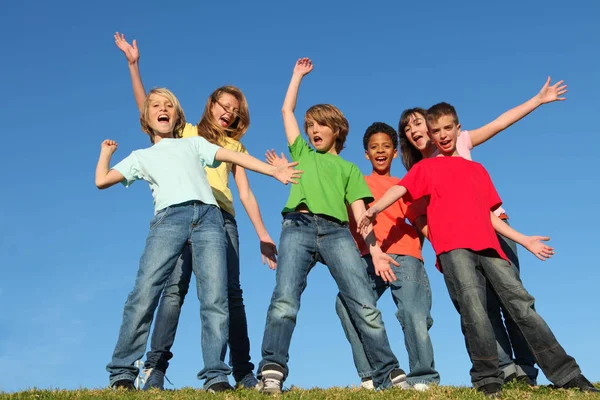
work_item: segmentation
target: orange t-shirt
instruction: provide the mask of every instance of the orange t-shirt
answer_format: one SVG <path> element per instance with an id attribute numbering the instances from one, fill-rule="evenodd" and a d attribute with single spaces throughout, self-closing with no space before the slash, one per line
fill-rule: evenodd
<path id="1" fill-rule="evenodd" d="M 422 260 L 421 243 L 416 231 L 414 227 L 405 222 L 407 217 L 413 224 L 415 219 L 421 215 L 426 214 L 426 203 L 421 201 L 414 202 L 409 206 L 401 199 L 378 215 L 374 224 L 374 231 L 377 242 L 385 253 L 392 254 L 412 256 Z M 384 195 L 387 190 L 395 185 L 400 181 L 399 178 L 388 176 L 381 176 L 374 173 L 364 177 L 376 202 Z M 370 254 L 368 249 L 361 235 L 356 232 L 356 223 L 354 218 L 350 218 L 349 227 L 356 242 L 362 256 Z"/>

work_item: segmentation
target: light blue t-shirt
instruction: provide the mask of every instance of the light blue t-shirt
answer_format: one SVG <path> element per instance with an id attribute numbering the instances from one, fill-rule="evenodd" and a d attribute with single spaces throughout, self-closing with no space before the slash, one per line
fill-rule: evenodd
<path id="1" fill-rule="evenodd" d="M 215 154 L 221 147 L 213 144 L 201 137 L 197 137 L 175 139 L 164 138 L 150 148 L 135 151 L 112 168 L 121 173 L 125 178 L 121 183 L 127 187 L 137 180 L 144 180 L 149 183 L 154 200 L 154 207 L 155 213 L 169 206 L 195 200 L 218 206 L 207 179 L 204 167 L 217 167 L 221 163 L 215 160 Z"/>

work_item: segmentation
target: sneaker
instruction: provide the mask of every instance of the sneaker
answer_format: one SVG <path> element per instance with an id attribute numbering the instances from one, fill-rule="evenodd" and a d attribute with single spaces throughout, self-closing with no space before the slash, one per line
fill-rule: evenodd
<path id="1" fill-rule="evenodd" d="M 536 386 L 536 383 L 527 375 L 516 376 L 516 382 L 519 383 L 523 383 L 531 387 L 532 387 Z"/>
<path id="2" fill-rule="evenodd" d="M 218 382 L 211 385 L 205 390 L 210 393 L 214 393 L 230 391 L 234 390 L 234 389 L 228 382 L 224 381 L 225 382 Z"/>
<path id="3" fill-rule="evenodd" d="M 282 392 L 282 385 L 284 374 L 283 368 L 279 365 L 274 363 L 270 363 L 263 366 L 261 373 L 261 379 L 256 387 L 259 392 L 267 394 L 278 394 Z"/>
<path id="4" fill-rule="evenodd" d="M 578 389 L 583 392 L 594 392 L 599 393 L 600 391 L 592 385 L 590 381 L 585 378 L 582 374 L 579 375 L 560 387 L 564 389 L 569 389 L 573 388 Z"/>
<path id="5" fill-rule="evenodd" d="M 410 389 L 410 385 L 408 384 L 407 379 L 405 372 L 401 369 L 399 368 L 395 368 L 390 374 L 390 378 L 392 383 L 392 387 L 396 388 L 400 388 L 404 390 L 409 389 Z"/>
<path id="6" fill-rule="evenodd" d="M 359 388 L 369 390 L 375 390 L 374 384 L 372 378 L 368 377 L 364 377 L 366 378 L 362 378 L 361 381 Z"/>
<path id="7" fill-rule="evenodd" d="M 150 368 L 143 371 L 145 375 L 144 383 L 143 388 L 144 391 L 154 389 L 164 390 L 164 385 L 165 373 L 155 368 Z"/>
<path id="8" fill-rule="evenodd" d="M 506 384 L 512 381 L 517 379 L 517 375 L 515 372 L 504 378 L 504 384 Z"/>
<path id="9" fill-rule="evenodd" d="M 417 391 L 424 392 L 429 390 L 430 388 L 430 386 L 424 383 L 417 383 L 413 385 L 412 384 L 412 389 Z"/>
<path id="10" fill-rule="evenodd" d="M 111 385 L 111 388 L 116 389 L 121 389 L 130 391 L 135 390 L 134 382 L 131 380 L 126 379 L 122 379 L 115 382 Z"/>
<path id="11" fill-rule="evenodd" d="M 258 385 L 258 381 L 254 374 L 252 373 L 248 373 L 250 374 L 245 375 L 242 379 L 237 382 L 237 386 L 242 388 L 253 389 Z"/>
<path id="12" fill-rule="evenodd" d="M 478 391 L 482 393 L 489 398 L 499 398 L 502 392 L 502 385 L 499 383 L 488 383 L 477 388 L 477 392 Z"/>

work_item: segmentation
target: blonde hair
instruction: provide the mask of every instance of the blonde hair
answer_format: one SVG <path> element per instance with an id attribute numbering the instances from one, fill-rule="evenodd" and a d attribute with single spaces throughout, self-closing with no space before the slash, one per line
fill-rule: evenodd
<path id="1" fill-rule="evenodd" d="M 308 135 L 308 118 L 315 121 L 320 125 L 328 126 L 333 132 L 337 134 L 335 141 L 335 149 L 338 154 L 342 151 L 349 131 L 349 123 L 340 110 L 335 106 L 328 104 L 318 104 L 311 107 L 306 111 L 304 123 L 304 130 Z"/>
<path id="2" fill-rule="evenodd" d="M 242 91 L 238 88 L 234 86 L 223 86 L 216 89 L 208 98 L 201 118 L 197 126 L 198 135 L 203 137 L 210 142 L 219 145 L 223 145 L 226 137 L 239 141 L 247 131 L 250 121 L 248 106 L 246 99 Z M 212 116 L 211 107 L 218 102 L 220 97 L 226 93 L 232 95 L 239 101 L 239 111 L 233 114 L 235 118 L 234 122 L 229 127 L 224 128 L 217 123 Z"/>
<path id="3" fill-rule="evenodd" d="M 176 96 L 169 90 L 165 88 L 154 88 L 149 92 L 144 101 L 140 118 L 141 127 L 144 132 L 149 135 L 151 142 L 154 143 L 154 138 L 155 134 L 149 123 L 149 118 L 150 96 L 153 95 L 162 96 L 171 102 L 174 108 L 176 121 L 173 130 L 173 137 L 177 138 L 181 137 L 181 133 L 186 123 L 184 112 Z"/>

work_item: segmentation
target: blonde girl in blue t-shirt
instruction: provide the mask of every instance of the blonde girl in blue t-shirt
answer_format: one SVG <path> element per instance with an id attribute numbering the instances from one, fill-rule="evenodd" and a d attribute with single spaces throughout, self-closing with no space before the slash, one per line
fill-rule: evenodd
<path id="1" fill-rule="evenodd" d="M 212 393 L 231 389 L 227 377 L 231 370 L 223 361 L 226 350 L 229 319 L 227 293 L 227 243 L 222 216 L 207 179 L 204 167 L 217 167 L 220 162 L 235 163 L 255 171 L 272 176 L 286 184 L 299 177 L 299 171 L 294 171 L 291 164 L 276 168 L 262 162 L 249 155 L 224 149 L 198 136 L 185 139 L 177 139 L 180 129 L 185 123 L 184 114 L 175 96 L 166 89 L 154 89 L 147 95 L 141 110 L 142 129 L 149 135 L 153 145 L 149 148 L 135 151 L 111 169 L 110 160 L 117 147 L 117 143 L 109 139 L 103 142 L 96 170 L 96 184 L 99 189 L 104 189 L 121 182 L 127 187 L 136 180 L 145 180 L 150 184 L 155 204 L 155 214 L 150 224 L 150 231 L 140 263 L 134 287 L 125 304 L 122 324 L 112 359 L 108 366 L 111 387 L 131 389 L 139 371 L 133 364 L 144 355 L 151 322 L 163 289 L 187 242 L 194 261 L 192 266 L 196 279 L 202 324 L 202 352 L 205 366 L 198 374 L 198 378 L 205 381 L 204 388 Z"/>
<path id="2" fill-rule="evenodd" d="M 236 383 L 243 387 L 252 388 L 258 383 L 253 373 L 254 366 L 250 360 L 250 347 L 245 309 L 240 285 L 239 238 L 231 191 L 228 186 L 230 173 L 232 173 L 237 186 L 239 197 L 258 235 L 263 262 L 267 262 L 270 269 L 275 269 L 277 265 L 275 244 L 268 233 L 262 219 L 258 204 L 250 187 L 244 168 L 228 163 L 224 163 L 218 168 L 207 171 L 208 179 L 222 212 L 228 239 L 227 256 L 229 309 L 230 315 L 229 335 L 230 363 Z M 156 323 L 151 342 L 151 349 L 145 362 L 146 378 L 144 389 L 164 387 L 164 376 L 173 355 L 170 350 L 174 340 L 182 304 L 189 287 L 191 276 L 191 255 L 188 248 L 186 248 L 164 291 L 157 314 Z M 247 131 L 250 121 L 247 102 L 243 92 L 234 86 L 224 86 L 215 90 L 209 97 L 200 121 L 197 125 L 185 124 L 182 129 L 182 137 L 187 137 L 200 135 L 209 141 L 234 151 L 247 152 L 245 148 L 239 141 Z M 118 33 L 114 35 L 116 44 L 124 53 L 128 61 L 136 102 L 140 111 L 146 95 L 139 71 L 139 51 L 135 40 L 130 44 L 125 40 L 124 35 Z"/>

